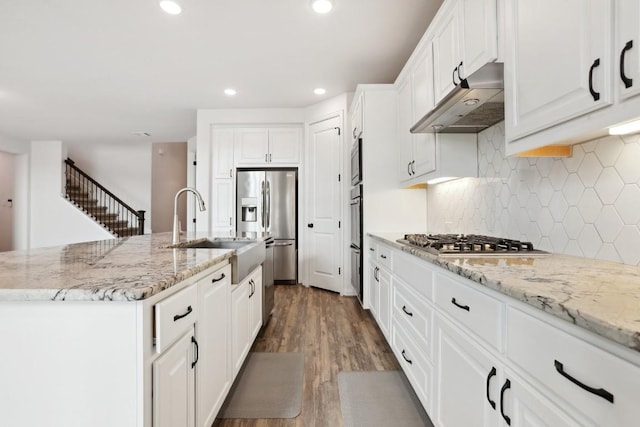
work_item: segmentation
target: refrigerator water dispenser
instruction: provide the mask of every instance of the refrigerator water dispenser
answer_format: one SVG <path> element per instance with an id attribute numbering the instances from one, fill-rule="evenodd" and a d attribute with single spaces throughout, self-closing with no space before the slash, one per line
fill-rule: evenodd
<path id="1" fill-rule="evenodd" d="M 242 222 L 256 222 L 257 218 L 257 200 L 254 198 L 241 198 L 241 214 Z"/>

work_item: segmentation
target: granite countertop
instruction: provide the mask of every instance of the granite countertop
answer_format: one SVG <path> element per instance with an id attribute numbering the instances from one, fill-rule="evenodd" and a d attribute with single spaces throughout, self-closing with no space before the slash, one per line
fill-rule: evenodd
<path id="1" fill-rule="evenodd" d="M 172 232 L 146 235 L 22 251 L 0 252 L 0 301 L 132 301 L 146 299 L 216 264 L 231 258 L 233 249 L 170 249 Z M 181 240 L 192 240 L 215 236 L 190 233 Z"/>
<path id="2" fill-rule="evenodd" d="M 573 256 L 552 254 L 548 256 L 523 258 L 475 257 L 439 257 L 414 247 L 396 242 L 402 235 L 372 233 L 368 235 L 385 243 L 489 288 L 514 298 L 632 349 L 640 352 L 640 267 Z"/>

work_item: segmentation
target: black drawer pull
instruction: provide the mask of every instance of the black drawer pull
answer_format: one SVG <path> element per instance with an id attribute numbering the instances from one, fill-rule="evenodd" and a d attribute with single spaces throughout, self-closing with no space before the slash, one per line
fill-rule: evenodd
<path id="1" fill-rule="evenodd" d="M 191 340 L 191 341 L 195 346 L 195 354 L 196 352 L 195 360 L 191 365 L 192 369 L 195 367 L 198 362 L 199 358 L 199 346 L 197 340 L 192 335 Z"/>
<path id="2" fill-rule="evenodd" d="M 387 259 L 387 256 L 383 254 L 382 254 L 379 256 L 383 259 Z"/>
<path id="3" fill-rule="evenodd" d="M 189 315 L 193 310 L 191 306 L 188 306 L 186 311 L 184 314 L 178 315 L 174 315 L 173 320 L 174 322 L 185 317 Z"/>
<path id="4" fill-rule="evenodd" d="M 410 364 L 414 363 L 411 360 L 406 357 L 405 353 L 406 353 L 404 349 L 403 349 L 401 353 L 401 354 L 405 361 L 409 363 Z"/>
<path id="5" fill-rule="evenodd" d="M 594 101 L 598 101 L 600 98 L 600 93 L 599 93 L 594 90 L 593 83 L 593 73 L 594 69 L 600 65 L 600 60 L 598 57 L 593 63 L 589 71 L 589 91 L 594 100 Z"/>
<path id="6" fill-rule="evenodd" d="M 626 52 L 630 50 L 633 46 L 633 40 L 629 40 L 625 45 L 620 54 L 620 67 L 619 65 L 620 72 L 620 76 L 626 88 L 631 87 L 633 83 L 633 79 L 626 76 L 625 70 L 624 68 Z"/>
<path id="7" fill-rule="evenodd" d="M 501 408 L 500 409 L 501 415 L 507 424 L 507 425 L 511 425 L 511 420 L 509 416 L 505 415 L 504 410 L 504 397 L 506 390 L 507 390 L 511 387 L 511 383 L 509 379 L 507 379 L 504 384 L 501 390 L 500 400 L 500 404 Z"/>
<path id="8" fill-rule="evenodd" d="M 373 247 L 372 249 L 370 246 L 369 250 L 371 251 L 375 251 Z"/>
<path id="9" fill-rule="evenodd" d="M 492 367 L 492 368 L 486 379 L 486 397 L 489 403 L 494 410 L 496 409 L 496 405 L 495 401 L 491 400 L 490 395 L 490 384 L 492 377 L 496 376 L 497 372 L 495 367 Z"/>
<path id="10" fill-rule="evenodd" d="M 406 306 L 403 305 L 402 309 L 405 314 L 407 314 L 407 315 L 412 317 L 414 313 L 407 311 Z"/>
<path id="11" fill-rule="evenodd" d="M 564 371 L 563 364 L 556 360 L 554 360 L 555 370 L 561 375 L 573 383 L 577 385 L 581 388 L 606 400 L 612 403 L 614 402 L 614 395 L 602 388 L 597 389 L 586 385 L 570 375 Z"/>
<path id="12" fill-rule="evenodd" d="M 215 283 L 222 280 L 226 277 L 224 273 L 222 273 L 220 277 L 216 279 L 217 278 L 213 278 L 211 282 L 214 283 Z"/>
<path id="13" fill-rule="evenodd" d="M 454 296 L 451 301 L 451 303 L 455 305 L 457 307 L 464 310 L 469 311 L 470 311 L 470 307 L 467 305 L 462 305 L 457 302 Z"/>

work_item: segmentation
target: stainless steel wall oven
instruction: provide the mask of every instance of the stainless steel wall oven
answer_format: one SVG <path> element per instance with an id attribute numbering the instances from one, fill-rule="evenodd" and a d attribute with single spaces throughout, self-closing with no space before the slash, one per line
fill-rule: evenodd
<path id="1" fill-rule="evenodd" d="M 363 236 L 362 216 L 363 212 L 362 205 L 362 184 L 359 184 L 351 189 L 351 243 L 350 247 L 351 253 L 351 283 L 353 287 L 357 292 L 359 300 L 362 304 L 363 298 L 362 258 Z"/>

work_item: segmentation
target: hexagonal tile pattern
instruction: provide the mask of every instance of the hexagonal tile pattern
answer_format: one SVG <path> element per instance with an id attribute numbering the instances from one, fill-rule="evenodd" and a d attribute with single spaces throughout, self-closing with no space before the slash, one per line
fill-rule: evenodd
<path id="1" fill-rule="evenodd" d="M 572 157 L 559 159 L 549 158 L 524 158 L 506 157 L 504 153 L 504 124 L 501 123 L 478 135 L 479 178 L 462 179 L 428 187 L 428 231 L 478 233 L 515 238 L 531 242 L 538 248 L 571 255 L 594 258 L 640 266 L 640 135 L 628 135 L 621 137 L 608 137 L 572 146 Z"/>
<path id="2" fill-rule="evenodd" d="M 613 206 L 604 206 L 597 218 L 594 224 L 603 242 L 614 242 L 624 225 L 617 212 Z"/>
<path id="3" fill-rule="evenodd" d="M 615 165 L 615 168 L 623 180 L 627 184 L 637 184 L 640 180 L 640 168 L 638 165 L 638 161 L 640 158 L 640 145 L 636 144 L 625 144 L 618 161 Z"/>
<path id="4" fill-rule="evenodd" d="M 640 250 L 637 249 L 640 247 L 640 230 L 635 226 L 624 226 L 614 243 L 623 262 L 627 264 L 637 265 L 640 261 Z"/>
<path id="5" fill-rule="evenodd" d="M 579 236 L 577 240 L 581 250 L 583 254 L 587 257 L 594 258 L 597 253 L 602 245 L 602 241 L 594 225 L 590 224 L 586 224 L 581 231 Z"/>
<path id="6" fill-rule="evenodd" d="M 593 189 L 586 189 L 581 198 L 578 204 L 578 209 L 585 223 L 593 223 L 599 214 L 602 208 L 602 204 L 599 198 L 596 193 Z"/>
<path id="7" fill-rule="evenodd" d="M 594 186 L 595 190 L 603 204 L 610 204 L 614 203 L 621 191 L 624 185 L 622 180 L 614 168 L 608 167 L 603 170 Z"/>
<path id="8" fill-rule="evenodd" d="M 594 153 L 587 153 L 584 158 L 577 172 L 578 175 L 585 187 L 593 187 L 602 171 L 602 166 L 597 158 Z"/>
<path id="9" fill-rule="evenodd" d="M 616 209 L 624 223 L 628 225 L 638 225 L 640 222 L 640 188 L 634 184 L 628 184 L 630 185 L 625 185 L 616 201 Z"/>
<path id="10" fill-rule="evenodd" d="M 610 136 L 599 140 L 594 152 L 603 167 L 610 167 L 614 165 L 622 151 L 624 146 L 624 142 L 620 136 Z"/>

